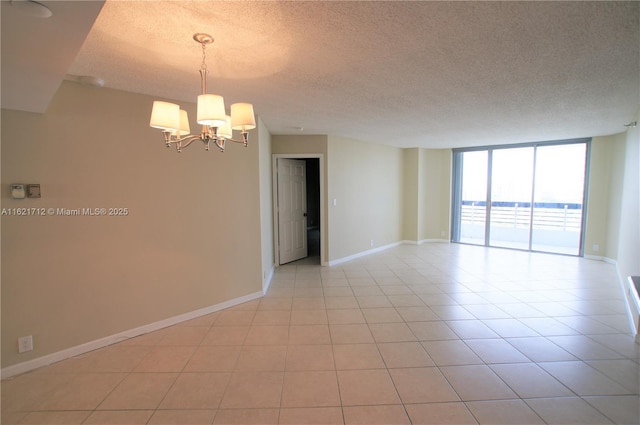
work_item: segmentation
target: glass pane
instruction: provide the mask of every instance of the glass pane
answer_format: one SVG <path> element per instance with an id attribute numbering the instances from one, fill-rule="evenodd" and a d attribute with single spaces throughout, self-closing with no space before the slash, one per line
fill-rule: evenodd
<path id="1" fill-rule="evenodd" d="M 529 241 L 531 214 L 531 202 L 533 178 L 533 169 L 534 147 L 525 147 L 523 148 L 501 149 L 494 150 L 492 158 L 490 236 L 489 245 L 494 246 L 529 250 Z"/>
<path id="2" fill-rule="evenodd" d="M 534 200 L 532 246 L 533 250 L 576 255 L 580 255 L 580 242 L 582 222 L 585 169 L 586 157 L 586 144 L 577 144 L 537 147 L 536 174 Z"/>
<path id="3" fill-rule="evenodd" d="M 462 153 L 462 181 L 460 215 L 460 233 L 459 242 L 484 245 L 485 243 L 486 207 L 487 185 L 488 157 L 488 151 L 471 151 Z"/>

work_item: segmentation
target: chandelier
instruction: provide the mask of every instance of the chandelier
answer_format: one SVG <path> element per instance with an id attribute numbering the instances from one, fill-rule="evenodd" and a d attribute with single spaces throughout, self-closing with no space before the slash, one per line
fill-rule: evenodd
<path id="1" fill-rule="evenodd" d="M 223 97 L 215 94 L 207 94 L 206 82 L 208 73 L 206 62 L 206 46 L 214 41 L 213 36 L 202 33 L 195 33 L 192 38 L 202 46 L 202 62 L 200 70 L 202 93 L 197 99 L 197 123 L 203 127 L 199 135 L 190 135 L 189 119 L 186 111 L 181 109 L 179 105 L 162 101 L 154 101 L 150 121 L 150 127 L 161 129 L 164 136 L 165 145 L 169 147 L 174 143 L 178 152 L 187 147 L 198 140 L 203 142 L 207 151 L 212 141 L 222 151 L 224 151 L 226 142 L 243 143 L 246 148 L 248 141 L 248 130 L 256 128 L 253 105 L 249 103 L 235 103 L 230 106 L 230 116 L 226 112 Z M 240 130 L 242 139 L 237 141 L 232 138 L 232 130 Z"/>

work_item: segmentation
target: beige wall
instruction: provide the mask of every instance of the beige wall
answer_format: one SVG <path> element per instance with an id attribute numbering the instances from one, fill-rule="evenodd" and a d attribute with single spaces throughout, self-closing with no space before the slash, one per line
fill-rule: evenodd
<path id="1" fill-rule="evenodd" d="M 624 148 L 624 161 L 621 168 L 617 163 L 613 163 L 618 169 L 624 169 L 623 177 L 619 215 L 614 217 L 619 219 L 617 247 L 617 261 L 620 274 L 624 278 L 630 275 L 640 275 L 640 172 L 640 131 L 637 127 L 628 130 L 625 135 Z"/>
<path id="2" fill-rule="evenodd" d="M 421 197 L 421 189 L 425 186 L 421 184 L 423 167 L 421 165 L 420 149 L 416 148 L 403 150 L 403 179 L 402 184 L 403 206 L 402 234 L 405 241 L 417 242 L 421 239 L 419 226 L 423 222 L 419 219 L 422 215 L 420 210 L 422 206 Z"/>
<path id="3" fill-rule="evenodd" d="M 324 135 L 285 135 L 272 137 L 272 153 L 282 155 L 322 154 L 324 157 L 325 193 L 323 193 L 327 226 L 325 226 L 325 259 L 329 262 L 402 240 L 403 170 L 402 166 L 403 154 L 401 149 L 372 144 L 356 140 Z M 333 206 L 334 197 L 337 203 Z M 370 242 L 373 238 L 374 247 Z"/>
<path id="4" fill-rule="evenodd" d="M 640 176 L 639 172 L 640 158 L 640 131 L 636 128 L 631 128 L 624 133 L 608 136 L 592 138 L 587 225 L 585 233 L 585 255 L 601 256 L 614 261 L 620 278 L 625 288 L 627 287 L 627 277 L 631 275 L 640 275 Z M 638 313 L 628 296 L 628 291 L 624 290 L 634 323 L 639 323 Z M 591 248 L 594 243 L 600 243 L 600 250 L 596 252 Z"/>
<path id="5" fill-rule="evenodd" d="M 260 198 L 260 220 L 261 238 L 263 288 L 266 288 L 274 267 L 273 210 L 272 187 L 272 169 L 271 165 L 272 157 L 272 145 L 271 134 L 260 118 L 258 124 L 259 176 Z"/>
<path id="6" fill-rule="evenodd" d="M 205 152 L 202 146 L 192 146 L 180 154 L 164 148 L 160 131 L 148 127 L 152 98 L 108 89 L 96 89 L 65 82 L 44 115 L 2 110 L 2 208 L 128 208 L 128 215 L 123 217 L 55 216 L 2 216 L 2 368 L 11 365 L 184 313 L 261 291 L 260 203 L 258 139 L 253 132 L 248 149 L 233 143 L 223 155 L 216 150 Z M 41 183 L 42 199 L 12 200 L 8 196 L 10 183 Z M 17 354 L 17 337 L 33 334 L 35 351 Z M 194 106 L 187 105 L 193 121 Z"/>
<path id="7" fill-rule="evenodd" d="M 404 197 L 403 226 L 403 240 L 419 243 L 428 240 L 448 240 L 450 231 L 451 177 L 451 159 L 452 151 L 448 149 L 403 149 L 403 193 Z"/>
<path id="8" fill-rule="evenodd" d="M 403 153 L 402 149 L 363 142 L 351 139 L 329 135 L 327 168 L 328 190 L 329 261 L 334 261 L 375 248 L 402 241 L 403 197 Z M 335 198 L 336 206 L 332 205 Z"/>
<path id="9" fill-rule="evenodd" d="M 593 137 L 591 145 L 589 172 L 588 198 L 586 216 L 586 226 L 584 235 L 586 256 L 605 257 L 613 259 L 617 258 L 617 244 L 608 228 L 610 218 L 616 215 L 609 213 L 618 209 L 609 207 L 620 202 L 616 200 L 620 193 L 622 175 L 617 172 L 619 165 L 613 164 L 614 157 L 624 146 L 624 135 L 614 135 L 614 136 Z M 598 245 L 599 249 L 594 251 L 594 245 Z M 616 179 L 614 175 L 619 175 L 621 179 Z"/>
<path id="10" fill-rule="evenodd" d="M 605 257 L 612 259 L 618 259 L 619 232 L 621 227 L 620 218 L 620 212 L 622 205 L 622 189 L 624 186 L 624 170 L 625 156 L 626 134 L 621 132 L 621 134 L 610 137 L 607 144 L 608 149 L 610 153 L 610 171 L 607 188 L 609 196 L 606 230 L 606 243 Z"/>
<path id="11" fill-rule="evenodd" d="M 600 256 L 616 261 L 622 268 L 620 270 L 623 275 L 625 269 L 631 269 L 640 264 L 640 250 L 634 248 L 633 236 L 637 225 L 639 214 L 636 188 L 638 184 L 637 167 L 633 159 L 638 159 L 636 130 L 632 129 L 624 133 L 593 138 L 591 146 L 591 154 L 587 224 L 585 232 L 585 255 Z M 630 254 L 633 261 L 625 265 L 625 258 Z M 593 251 L 593 244 L 600 244 L 599 251 Z"/>
<path id="12" fill-rule="evenodd" d="M 607 218 L 603 225 L 607 240 L 605 256 L 615 261 L 619 276 L 625 288 L 627 287 L 627 277 L 640 275 L 640 175 L 640 131 L 637 127 L 628 129 L 625 133 L 595 139 L 602 149 L 606 149 L 608 154 L 605 158 L 609 160 L 609 173 L 604 190 L 608 191 Z M 628 288 L 624 292 L 630 307 L 633 322 L 637 326 L 640 322 L 637 309 L 629 297 Z M 640 120 L 640 115 L 636 115 L 636 120 Z M 595 179 L 591 178 L 591 185 Z"/>
<path id="13" fill-rule="evenodd" d="M 326 156 L 327 150 L 328 136 L 324 135 L 276 135 L 272 137 L 272 154 L 322 154 Z"/>
<path id="14" fill-rule="evenodd" d="M 326 254 L 329 262 L 338 260 L 376 248 L 404 240 L 417 242 L 427 239 L 449 239 L 451 167 L 451 150 L 399 149 L 336 136 L 297 136 L 272 136 L 272 150 L 273 154 L 291 154 L 298 155 L 328 152 L 325 171 L 326 181 L 325 205 L 328 221 Z M 337 203 L 333 207 L 334 197 Z"/>
<path id="15" fill-rule="evenodd" d="M 420 177 L 421 191 L 421 201 L 423 205 L 420 216 L 424 223 L 420 227 L 419 240 L 450 240 L 451 198 L 451 171 L 452 151 L 448 149 L 422 149 L 422 172 Z"/>

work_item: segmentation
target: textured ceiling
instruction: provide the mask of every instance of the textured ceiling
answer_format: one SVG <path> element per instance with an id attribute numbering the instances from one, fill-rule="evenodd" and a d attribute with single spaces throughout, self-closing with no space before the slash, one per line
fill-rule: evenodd
<path id="1" fill-rule="evenodd" d="M 455 147 L 585 137 L 622 132 L 639 110 L 640 3 L 632 2 L 318 2 L 120 1 L 107 0 L 67 74 L 100 76 L 108 87 L 193 103 L 199 92 L 200 46 L 191 39 L 195 32 L 211 33 L 217 41 L 206 49 L 209 72 L 209 92 L 225 95 L 226 104 L 248 100 L 273 134 L 307 134 L 330 134 L 403 147 Z M 55 2 L 42 1 L 55 9 Z"/>
<path id="2" fill-rule="evenodd" d="M 33 17 L 24 11 L 19 1 L 0 0 L 1 29 L 1 103 L 3 108 L 7 108 L 41 113 L 45 111 L 65 76 L 70 65 L 75 58 L 101 8 L 103 1 L 82 2 L 58 1 L 51 5 L 54 16 L 47 19 Z"/>

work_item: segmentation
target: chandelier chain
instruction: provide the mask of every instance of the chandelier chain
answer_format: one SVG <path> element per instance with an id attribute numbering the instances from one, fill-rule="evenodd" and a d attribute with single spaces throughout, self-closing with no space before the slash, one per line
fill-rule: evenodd
<path id="1" fill-rule="evenodd" d="M 206 44 L 204 43 L 201 44 L 202 48 L 202 60 L 201 69 L 205 70 L 207 69 L 206 60 Z"/>

